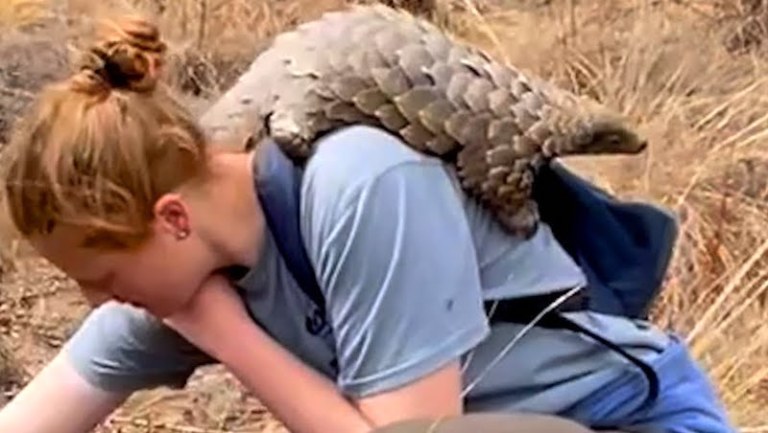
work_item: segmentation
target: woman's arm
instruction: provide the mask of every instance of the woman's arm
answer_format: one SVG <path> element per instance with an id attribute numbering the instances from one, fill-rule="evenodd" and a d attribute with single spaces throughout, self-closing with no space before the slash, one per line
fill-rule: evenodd
<path id="1" fill-rule="evenodd" d="M 168 324 L 223 364 L 283 422 L 295 433 L 323 433 L 329 431 L 341 433 L 363 433 L 398 420 L 421 418 L 436 418 L 461 414 L 462 408 L 460 396 L 461 382 L 458 363 L 454 362 L 402 388 L 352 402 L 348 400 L 340 393 L 335 384 L 303 363 L 254 324 L 238 297 L 225 278 L 214 276 L 203 286 L 187 310 L 166 320 Z"/>
<path id="2" fill-rule="evenodd" d="M 458 357 L 444 356 L 445 361 L 403 384 L 350 401 L 342 394 L 337 385 L 303 363 L 276 342 L 253 322 L 240 299 L 225 278 L 214 275 L 198 293 L 186 310 L 166 320 L 167 324 L 222 363 L 284 423 L 295 433 L 318 433 L 328 431 L 358 433 L 368 432 L 373 428 L 408 419 L 446 417 L 462 414 L 461 379 Z M 438 347 L 446 341 L 432 341 Z M 398 344 L 391 339 L 388 344 Z"/>
<path id="3" fill-rule="evenodd" d="M 460 365 L 458 361 L 452 361 L 447 365 L 407 385 L 397 389 L 358 399 L 356 405 L 375 427 L 385 426 L 398 421 L 413 419 L 433 419 L 457 416 L 463 413 L 463 403 L 461 397 L 461 380 Z"/>
<path id="4" fill-rule="evenodd" d="M 402 388 L 351 402 L 344 398 L 334 384 L 301 362 L 251 323 L 241 322 L 233 323 L 232 329 L 239 338 L 229 347 L 221 346 L 220 359 L 243 384 L 255 393 L 266 406 L 295 433 L 346 432 L 368 432 L 373 428 L 408 419 L 432 419 L 462 414 L 460 366 L 455 362 Z"/>
<path id="5" fill-rule="evenodd" d="M 340 394 L 333 383 L 304 364 L 276 342 L 253 322 L 240 299 L 226 279 L 220 276 L 212 276 L 198 292 L 189 306 L 183 311 L 165 320 L 168 325 L 176 330 L 190 341 L 219 361 L 241 381 L 279 419 L 294 433 L 364 433 L 371 430 L 371 425 L 359 410 Z"/>
<path id="6" fill-rule="evenodd" d="M 333 383 L 304 364 L 254 325 L 243 321 L 239 321 L 231 326 L 238 336 L 238 341 L 230 347 L 222 347 L 219 359 L 243 384 L 255 393 L 258 397 L 292 432 L 299 433 L 365 433 L 370 431 L 372 426 L 360 411 L 340 394 Z"/>
<path id="7" fill-rule="evenodd" d="M 109 393 L 91 386 L 78 374 L 70 363 L 64 352 L 60 352 L 13 400 L 0 410 L 0 432 L 29 433 L 84 433 L 92 431 L 96 425 L 102 421 L 128 398 L 128 394 Z"/>

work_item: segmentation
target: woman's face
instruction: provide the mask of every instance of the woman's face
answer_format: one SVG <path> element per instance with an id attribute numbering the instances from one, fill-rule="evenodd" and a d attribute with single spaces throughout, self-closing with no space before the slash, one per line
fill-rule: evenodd
<path id="1" fill-rule="evenodd" d="M 62 227 L 54 230 L 51 235 L 30 240 L 40 254 L 50 261 L 78 283 L 86 298 L 94 306 L 110 300 L 128 303 L 145 309 L 157 317 L 164 318 L 182 309 L 192 298 L 198 288 L 214 270 L 209 247 L 192 231 L 187 237 L 176 235 L 170 231 L 154 228 L 152 236 L 140 246 L 130 250 L 120 251 L 106 251 L 82 247 L 82 233 L 70 228 Z"/>
<path id="2" fill-rule="evenodd" d="M 145 309 L 157 317 L 164 318 L 184 308 L 207 279 L 220 268 L 233 264 L 257 263 L 265 229 L 263 217 L 254 193 L 250 156 L 223 154 L 215 165 L 221 175 L 215 178 L 218 183 L 194 190 L 190 188 L 184 193 L 168 193 L 157 199 L 154 205 L 149 238 L 138 247 L 129 250 L 115 251 L 83 247 L 84 232 L 68 226 L 56 226 L 51 234 L 28 239 L 38 252 L 73 279 L 78 282 L 84 294 L 93 305 L 112 299 L 132 304 Z M 226 209 L 226 212 L 211 212 L 210 209 Z"/>

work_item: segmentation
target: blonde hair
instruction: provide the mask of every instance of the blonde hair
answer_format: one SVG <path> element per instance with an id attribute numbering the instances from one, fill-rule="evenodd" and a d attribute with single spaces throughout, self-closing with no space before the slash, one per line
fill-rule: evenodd
<path id="1" fill-rule="evenodd" d="M 84 54 L 78 71 L 67 79 L 50 85 L 43 89 L 31 110 L 18 125 L 11 142 L 11 150 L 4 181 L 10 213 L 15 226 L 25 236 L 50 233 L 56 225 L 63 224 L 86 229 L 88 246 L 118 248 L 137 245 L 148 236 L 154 204 L 158 198 L 186 183 L 205 176 L 208 164 L 203 133 L 190 113 L 158 82 L 166 48 L 155 25 L 139 17 L 124 17 L 118 20 L 103 22 L 101 36 Z"/>

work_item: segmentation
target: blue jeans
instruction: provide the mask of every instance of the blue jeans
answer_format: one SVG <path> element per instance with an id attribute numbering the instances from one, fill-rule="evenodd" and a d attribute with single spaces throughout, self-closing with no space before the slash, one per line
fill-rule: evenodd
<path id="1" fill-rule="evenodd" d="M 659 398 L 650 404 L 643 404 L 648 386 L 645 378 L 639 370 L 633 369 L 601 390 L 560 415 L 579 421 L 595 429 L 603 427 L 616 428 L 631 432 L 668 433 L 737 433 L 735 427 L 731 425 L 725 410 L 705 372 L 690 355 L 686 345 L 675 335 L 669 347 L 650 365 L 657 373 L 659 380 Z"/>

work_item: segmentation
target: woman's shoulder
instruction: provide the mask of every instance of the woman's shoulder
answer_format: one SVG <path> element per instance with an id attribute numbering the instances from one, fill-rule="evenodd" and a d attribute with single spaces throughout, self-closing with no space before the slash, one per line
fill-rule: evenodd
<path id="1" fill-rule="evenodd" d="M 410 147 L 399 137 L 385 130 L 376 127 L 364 125 L 354 125 L 337 129 L 317 140 L 314 153 L 307 163 L 304 174 L 306 179 L 305 183 L 320 184 L 333 187 L 356 188 L 370 183 L 382 175 L 398 167 L 414 165 L 439 166 L 443 163 L 438 159 L 421 153 Z"/>
<path id="2" fill-rule="evenodd" d="M 306 173 L 312 175 L 322 174 L 326 175 L 374 177 L 399 165 L 412 163 L 429 165 L 440 164 L 438 159 L 421 153 L 410 147 L 399 137 L 385 130 L 371 126 L 363 125 L 353 125 L 338 129 L 320 138 L 315 145 L 315 152 L 307 164 Z"/>

